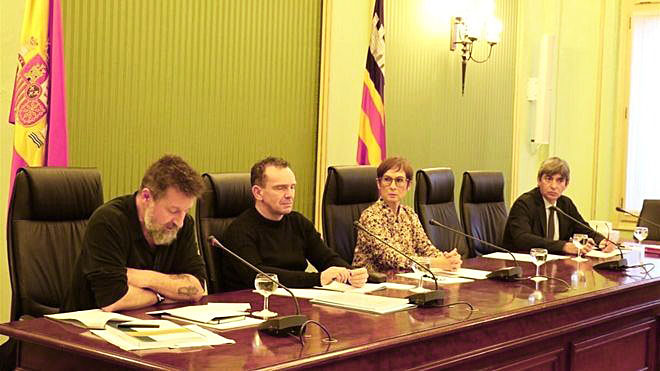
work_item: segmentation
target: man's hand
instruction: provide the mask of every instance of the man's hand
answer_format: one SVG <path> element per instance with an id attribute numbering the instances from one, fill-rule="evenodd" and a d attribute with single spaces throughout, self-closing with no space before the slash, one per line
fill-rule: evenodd
<path id="1" fill-rule="evenodd" d="M 350 276 L 349 281 L 352 286 L 358 288 L 364 286 L 364 285 L 367 281 L 368 277 L 368 273 L 366 268 L 357 268 L 359 269 L 355 269 L 349 270 Z"/>
<path id="2" fill-rule="evenodd" d="M 350 278 L 351 273 L 347 268 L 341 267 L 330 267 L 322 272 L 320 277 L 321 285 L 326 285 L 330 284 L 333 280 L 344 283 L 348 282 Z"/>
<path id="3" fill-rule="evenodd" d="M 599 245 L 602 251 L 608 253 L 612 251 L 617 248 L 615 244 L 609 241 L 602 239 Z"/>

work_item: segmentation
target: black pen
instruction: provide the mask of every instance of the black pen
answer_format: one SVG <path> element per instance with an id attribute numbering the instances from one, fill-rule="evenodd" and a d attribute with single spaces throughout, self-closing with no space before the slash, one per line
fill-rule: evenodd
<path id="1" fill-rule="evenodd" d="M 160 328 L 159 324 L 141 323 L 121 323 L 117 325 L 120 328 Z"/>

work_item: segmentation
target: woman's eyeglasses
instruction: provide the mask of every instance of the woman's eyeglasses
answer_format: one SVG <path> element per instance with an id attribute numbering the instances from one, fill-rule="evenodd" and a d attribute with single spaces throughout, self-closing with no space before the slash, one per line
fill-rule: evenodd
<path id="1" fill-rule="evenodd" d="M 404 188 L 408 184 L 410 180 L 404 177 L 402 177 L 392 178 L 388 176 L 386 176 L 379 178 L 379 179 L 382 185 L 386 187 L 391 185 L 393 181 L 394 183 L 395 181 L 396 186 L 400 188 Z"/>

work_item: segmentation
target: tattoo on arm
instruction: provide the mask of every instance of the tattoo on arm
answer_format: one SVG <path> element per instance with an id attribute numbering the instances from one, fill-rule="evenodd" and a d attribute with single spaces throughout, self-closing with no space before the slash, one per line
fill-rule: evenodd
<path id="1" fill-rule="evenodd" d="M 194 286 L 188 286 L 186 287 L 182 287 L 178 288 L 178 291 L 177 291 L 179 295 L 189 296 L 193 296 L 197 294 L 199 289 Z"/>

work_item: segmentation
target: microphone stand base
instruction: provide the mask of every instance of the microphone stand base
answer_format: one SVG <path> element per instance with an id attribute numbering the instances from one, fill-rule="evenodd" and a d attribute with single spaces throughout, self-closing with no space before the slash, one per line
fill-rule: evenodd
<path id="1" fill-rule="evenodd" d="M 444 304 L 445 292 L 444 290 L 435 290 L 431 291 L 422 293 L 416 293 L 411 295 L 407 297 L 410 303 L 418 306 L 419 307 L 430 307 L 439 306 Z"/>
<path id="2" fill-rule="evenodd" d="M 627 260 L 625 259 L 619 259 L 621 260 L 609 261 L 605 262 L 594 265 L 593 268 L 596 269 L 608 270 L 617 271 L 625 270 L 627 267 Z"/>
<path id="3" fill-rule="evenodd" d="M 283 337 L 291 334 L 298 335 L 301 327 L 308 319 L 306 315 L 290 315 L 288 316 L 281 316 L 269 319 L 259 325 L 258 329 L 263 332 L 273 336 Z"/>
<path id="4" fill-rule="evenodd" d="M 522 278 L 522 270 L 518 265 L 513 267 L 507 267 L 493 271 L 486 276 L 489 279 L 503 281 L 516 281 Z"/>

